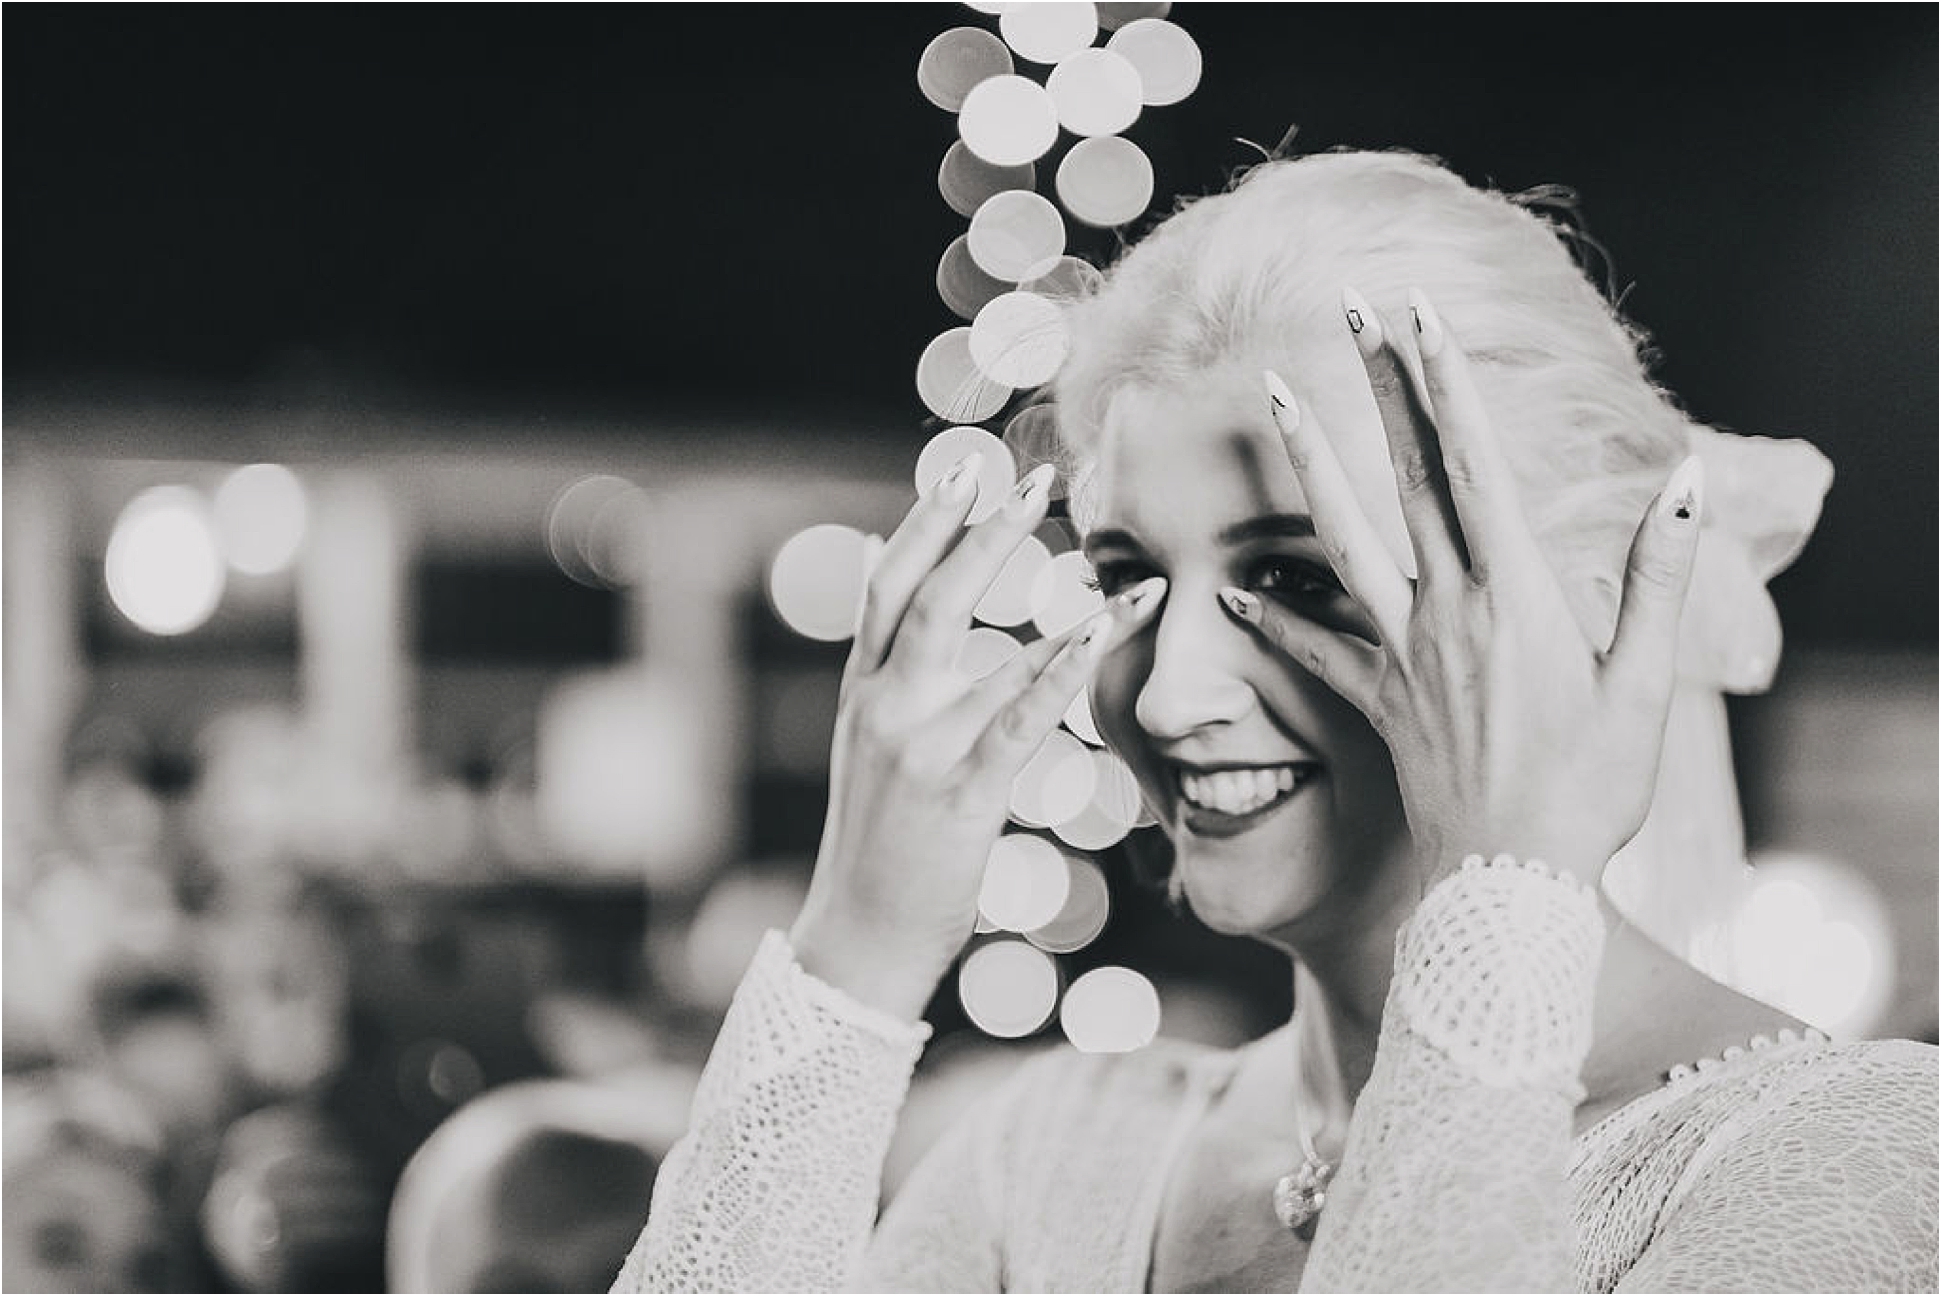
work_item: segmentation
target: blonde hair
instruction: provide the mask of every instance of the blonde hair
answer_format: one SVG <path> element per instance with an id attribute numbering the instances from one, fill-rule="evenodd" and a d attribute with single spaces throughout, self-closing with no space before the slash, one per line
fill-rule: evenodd
<path id="1" fill-rule="evenodd" d="M 1514 470 L 1529 521 L 1588 631 L 1602 643 L 1613 623 L 1624 558 L 1646 503 L 1686 452 L 1689 420 L 1648 376 L 1642 335 L 1623 321 L 1586 278 L 1552 224 L 1505 194 L 1474 188 L 1429 158 L 1401 152 L 1334 152 L 1257 165 L 1226 193 L 1191 201 L 1134 247 L 1109 271 L 1099 290 L 1069 310 L 1070 353 L 1055 382 L 1059 427 L 1067 454 L 1081 465 L 1093 452 L 1112 401 L 1127 388 L 1176 386 L 1221 365 L 1287 367 L 1290 338 L 1340 333 L 1340 290 L 1351 283 L 1389 318 L 1401 318 L 1411 286 L 1429 295 L 1472 360 L 1482 394 Z"/>

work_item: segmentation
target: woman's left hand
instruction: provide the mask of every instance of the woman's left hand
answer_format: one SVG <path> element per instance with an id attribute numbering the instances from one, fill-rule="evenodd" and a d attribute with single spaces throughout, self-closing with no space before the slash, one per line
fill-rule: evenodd
<path id="1" fill-rule="evenodd" d="M 1506 462 L 1477 394 L 1467 360 L 1426 299 L 1411 293 L 1419 375 L 1359 296 L 1349 293 L 1344 303 L 1381 413 L 1418 574 L 1413 584 L 1401 572 L 1362 511 L 1325 435 L 1274 374 L 1267 374 L 1270 403 L 1321 540 L 1344 587 L 1365 609 L 1380 644 L 1342 634 L 1240 590 L 1222 591 L 1227 607 L 1362 711 L 1389 746 L 1411 832 L 1430 885 L 1471 852 L 1541 859 L 1595 886 L 1609 858 L 1637 832 L 1651 803 L 1672 689 L 1677 629 L 1697 542 L 1703 476 L 1696 457 L 1682 462 L 1645 514 L 1630 551 L 1615 635 L 1607 651 L 1587 640 L 1523 516 Z"/>

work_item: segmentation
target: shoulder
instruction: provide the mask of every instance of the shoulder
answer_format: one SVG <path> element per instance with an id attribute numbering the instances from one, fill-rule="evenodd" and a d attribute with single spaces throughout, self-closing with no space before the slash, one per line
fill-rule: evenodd
<path id="1" fill-rule="evenodd" d="M 1233 1052 L 1163 1039 L 1126 1054 L 1088 1054 L 1064 1044 L 1043 1050 L 1020 1064 L 991 1095 L 985 1107 L 986 1137 L 1038 1154 L 1050 1147 L 1095 1145 L 1098 1140 L 1119 1138 L 1128 1130 L 1152 1130 L 1161 1126 L 1202 1083 L 1230 1068 Z"/>

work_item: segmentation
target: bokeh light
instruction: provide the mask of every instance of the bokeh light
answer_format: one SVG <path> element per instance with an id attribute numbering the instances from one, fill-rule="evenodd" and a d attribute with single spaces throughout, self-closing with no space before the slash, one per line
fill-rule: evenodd
<path id="1" fill-rule="evenodd" d="M 1063 157 L 1054 179 L 1059 199 L 1074 218 L 1090 226 L 1109 228 L 1128 223 L 1142 214 L 1150 205 L 1154 188 L 1154 172 L 1149 158 L 1135 143 L 1118 135 L 1082 140 Z"/>
<path id="2" fill-rule="evenodd" d="M 1083 742 L 1095 747 L 1103 745 L 1103 738 L 1099 731 L 1090 705 L 1089 690 L 1081 690 L 1073 699 L 1062 717 L 1064 725 Z"/>
<path id="3" fill-rule="evenodd" d="M 1089 851 L 1102 850 L 1121 841 L 1141 818 L 1143 802 L 1136 780 L 1127 764 L 1111 751 L 1101 748 L 1090 751 L 1094 771 L 1093 788 L 1084 809 L 1052 825 L 1059 839 L 1078 849 Z"/>
<path id="4" fill-rule="evenodd" d="M 978 470 L 978 494 L 967 516 L 967 521 L 974 523 L 988 517 L 998 509 L 1017 481 L 1015 468 L 1008 450 L 999 439 L 984 429 L 966 424 L 945 428 L 930 438 L 918 455 L 914 471 L 914 483 L 919 494 L 927 493 L 944 474 L 971 453 L 978 452 L 982 457 Z"/>
<path id="5" fill-rule="evenodd" d="M 185 633 L 205 623 L 219 602 L 227 579 L 210 510 L 199 493 L 186 486 L 168 485 L 143 490 L 124 507 L 112 530 L 105 557 L 105 579 L 112 602 L 133 624 L 152 634 L 168 636 Z"/>
<path id="6" fill-rule="evenodd" d="M 1062 852 L 1068 873 L 1067 897 L 1057 916 L 1044 925 L 1025 934 L 1028 941 L 1039 948 L 1055 954 L 1071 954 L 1090 944 L 1103 930 L 1110 916 L 1110 892 L 1104 874 L 1095 862 L 1082 856 Z"/>
<path id="7" fill-rule="evenodd" d="M 1142 86 L 1139 72 L 1127 58 L 1109 49 L 1083 49 L 1060 62 L 1048 76 L 1046 90 L 1052 100 L 1060 126 L 1080 137 L 1110 136 L 1128 128 L 1138 119 L 1142 106 Z"/>
<path id="8" fill-rule="evenodd" d="M 1050 268 L 1020 283 L 1019 288 L 1059 302 L 1075 301 L 1090 295 L 1102 282 L 1103 274 L 1088 261 L 1076 256 L 1066 255 L 1060 257 Z"/>
<path id="9" fill-rule="evenodd" d="M 613 555 L 602 552 L 602 518 L 609 516 L 607 508 L 637 489 L 628 480 L 609 474 L 594 474 L 580 478 L 561 490 L 549 506 L 546 528 L 546 541 L 549 553 L 563 572 L 577 583 L 601 589 L 611 584 L 600 568 L 612 568 Z"/>
<path id="10" fill-rule="evenodd" d="M 970 347 L 973 359 L 982 371 L 1003 384 L 1016 388 L 1034 387 L 1049 381 L 1063 363 L 1069 348 L 1069 336 L 1060 308 L 1047 299 L 1029 292 L 1015 291 L 994 298 L 980 311 L 972 325 Z"/>
<path id="11" fill-rule="evenodd" d="M 947 205 L 959 215 L 968 219 L 993 195 L 1009 190 L 1033 190 L 1036 183 L 1036 167 L 1029 162 L 1010 166 L 999 166 L 985 161 L 970 150 L 960 138 L 949 147 L 939 167 L 938 188 Z"/>
<path id="12" fill-rule="evenodd" d="M 1153 1041 L 1161 1024 L 1158 992 L 1147 977 L 1126 967 L 1106 966 L 1087 971 L 1068 988 L 1060 1009 L 1060 1024 L 1071 1043 L 1083 1053 L 1125 1053 L 1141 1048 Z"/>
<path id="13" fill-rule="evenodd" d="M 936 275 L 936 283 L 939 296 L 954 313 L 967 321 L 973 320 L 987 303 L 1011 290 L 1012 284 L 993 278 L 977 265 L 970 253 L 968 234 L 960 235 L 949 244 L 939 262 Z"/>
<path id="14" fill-rule="evenodd" d="M 1055 920 L 1063 908 L 1070 892 L 1070 875 L 1062 853 L 1048 841 L 1027 833 L 1008 833 L 997 840 L 988 857 L 978 903 L 981 916 L 996 929 L 1025 933 Z"/>
<path id="15" fill-rule="evenodd" d="M 1839 1037 L 1863 1035 L 1886 1008 L 1894 991 L 1895 947 L 1889 915 L 1877 890 L 1854 870 L 1829 860 L 1806 854 L 1770 851 L 1754 856 L 1749 889 L 1727 926 L 1731 984 Z"/>
<path id="16" fill-rule="evenodd" d="M 1145 17 L 1126 23 L 1107 41 L 1106 49 L 1123 57 L 1136 69 L 1142 86 L 1143 103 L 1148 106 L 1166 106 L 1182 101 L 1196 89 L 1202 74 L 1202 54 L 1192 36 L 1178 25 L 1157 17 Z"/>
<path id="17" fill-rule="evenodd" d="M 1052 558 L 1043 542 L 1034 536 L 1026 536 L 1011 553 L 974 610 L 975 618 L 991 626 L 1017 626 L 1029 621 L 1031 616 L 1031 593 L 1038 573 Z"/>
<path id="18" fill-rule="evenodd" d="M 1007 422 L 1002 439 L 1011 453 L 1021 475 L 1044 463 L 1052 464 L 1056 470 L 1050 493 L 1052 499 L 1061 498 L 1065 492 L 1065 455 L 1058 437 L 1056 410 L 1054 402 L 1047 401 L 1022 409 Z"/>
<path id="19" fill-rule="evenodd" d="M 1114 2 L 1110 0 L 1102 0 L 1097 5 L 1099 26 L 1105 31 L 1116 31 L 1131 22 L 1146 18 L 1163 18 L 1170 10 L 1170 0 L 1161 0 L 1142 2 Z"/>
<path id="20" fill-rule="evenodd" d="M 957 976 L 960 1002 L 971 1021 L 987 1034 L 1001 1038 L 1019 1038 L 1035 1032 L 1051 1018 L 1057 1002 L 1061 979 L 1055 962 L 1043 952 L 1024 941 L 999 938 L 977 947 L 965 958 Z"/>
<path id="21" fill-rule="evenodd" d="M 1059 124 L 1057 110 L 1045 88 L 1029 78 L 1016 75 L 1002 75 L 983 80 L 968 93 L 959 113 L 958 124 L 961 141 L 978 157 L 996 166 L 1014 166 L 1034 162 L 1048 151 L 1056 141 Z"/>
<path id="22" fill-rule="evenodd" d="M 981 373 L 969 350 L 970 326 L 962 325 L 945 331 L 929 343 L 918 360 L 915 385 L 924 404 L 935 416 L 955 422 L 974 423 L 994 416 L 1012 396 L 1012 390 Z"/>
<path id="23" fill-rule="evenodd" d="M 931 103 L 947 111 L 958 112 L 971 89 L 989 77 L 1013 73 L 1014 65 L 1010 51 L 1001 39 L 981 27 L 959 26 L 941 33 L 928 44 L 919 59 L 917 78 L 920 90 Z"/>
<path id="24" fill-rule="evenodd" d="M 982 679 L 998 669 L 1022 650 L 1022 645 L 1013 637 L 1002 630 L 986 626 L 976 626 L 969 630 L 960 644 L 953 665 L 957 672 L 971 680 Z"/>
<path id="25" fill-rule="evenodd" d="M 302 543 L 307 523 L 307 501 L 301 482 L 294 472 L 281 464 L 259 463 L 236 468 L 219 485 L 214 496 L 213 517 L 221 548 L 231 568 L 249 575 L 264 575 L 284 569 L 293 559 Z"/>
<path id="26" fill-rule="evenodd" d="M 1037 2 L 1006 5 L 1000 15 L 999 30 L 1006 44 L 1022 58 L 1040 64 L 1055 64 L 1090 46 L 1098 33 L 1098 17 L 1096 4 L 1066 0 L 1037 0 Z"/>
<path id="27" fill-rule="evenodd" d="M 1010 283 L 1045 274 L 1055 267 L 1066 246 L 1066 233 L 1062 218 L 1053 202 L 1034 192 L 1011 189 L 991 197 L 972 217 L 968 233 L 968 248 L 977 265 L 992 277 Z"/>
<path id="28" fill-rule="evenodd" d="M 1078 815 L 1086 808 L 1095 789 L 1096 771 L 1087 746 L 1063 730 L 1053 730 L 1015 777 L 1009 800 L 1009 813 L 1014 820 L 1029 827 L 1048 827 Z"/>
<path id="29" fill-rule="evenodd" d="M 771 561 L 767 588 L 771 604 L 782 621 L 799 634 L 812 639 L 833 642 L 849 638 L 854 632 L 865 584 L 865 535 L 854 527 L 829 522 L 808 527 L 787 539 Z"/>
<path id="30" fill-rule="evenodd" d="M 1040 572 L 1034 583 L 1032 594 L 1032 619 L 1040 633 L 1048 637 L 1063 634 L 1102 608 L 1105 601 L 1101 592 L 1086 582 L 1093 578 L 1091 565 L 1081 552 L 1074 550 L 1054 556 Z"/>

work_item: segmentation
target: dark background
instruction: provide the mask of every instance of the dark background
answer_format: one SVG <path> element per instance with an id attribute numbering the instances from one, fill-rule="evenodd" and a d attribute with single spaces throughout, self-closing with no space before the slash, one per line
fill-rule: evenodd
<path id="1" fill-rule="evenodd" d="M 947 25 L 996 21 L 951 5 L 341 6 L 15 6 L 5 22 L 6 366 L 8 402 L 166 398 L 576 415 L 842 420 L 922 444 L 911 369 L 925 340 L 953 322 L 931 285 L 937 254 L 965 225 L 936 195 L 934 171 L 955 125 L 918 95 L 913 70 L 924 44 Z M 1184 104 L 1149 111 L 1128 133 L 1154 156 L 1160 195 L 1209 192 L 1295 123 L 1301 148 L 1403 145 L 1441 156 L 1467 177 L 1513 189 L 1560 181 L 1580 191 L 1590 231 L 1611 249 L 1627 307 L 1660 344 L 1663 378 L 1699 416 L 1740 430 L 1811 438 L 1839 468 L 1819 540 L 1777 590 L 1796 643 L 1928 645 L 1935 624 L 1936 12 L 1931 6 L 1181 6 L 1172 13 L 1205 51 L 1204 83 Z M 154 453 L 222 455 L 221 430 L 196 444 L 157 444 Z"/>

